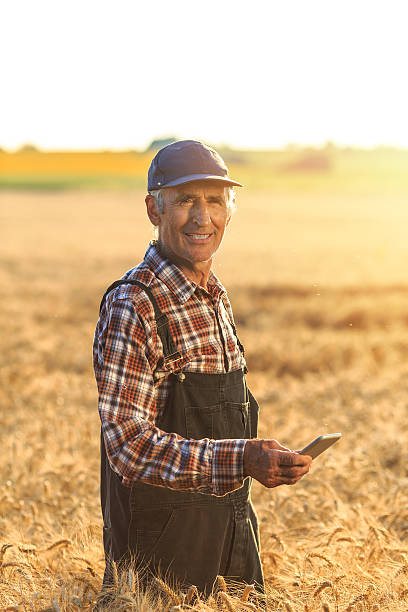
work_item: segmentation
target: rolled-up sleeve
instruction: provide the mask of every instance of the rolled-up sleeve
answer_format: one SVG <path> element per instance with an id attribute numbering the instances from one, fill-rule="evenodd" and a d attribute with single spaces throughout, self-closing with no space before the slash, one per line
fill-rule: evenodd
<path id="1" fill-rule="evenodd" d="M 243 485 L 243 456 L 245 440 L 187 440 L 175 433 L 162 431 L 154 425 L 158 414 L 157 391 L 154 381 L 154 371 L 158 363 L 157 336 L 150 318 L 138 314 L 132 301 L 128 299 L 118 299 L 110 303 L 102 325 L 100 320 L 94 339 L 94 363 L 99 395 L 99 410 L 107 455 L 113 470 L 123 478 L 123 483 L 129 485 L 135 481 L 181 490 L 189 490 L 221 496 Z"/>

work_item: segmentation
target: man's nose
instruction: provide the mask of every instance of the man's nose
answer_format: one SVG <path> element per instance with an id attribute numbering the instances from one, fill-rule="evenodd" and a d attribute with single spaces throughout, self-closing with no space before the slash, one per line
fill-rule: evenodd
<path id="1" fill-rule="evenodd" d="M 191 210 L 192 212 L 192 219 L 196 224 L 200 226 L 204 226 L 209 224 L 211 219 L 208 206 L 206 202 L 201 201 L 195 203 Z"/>

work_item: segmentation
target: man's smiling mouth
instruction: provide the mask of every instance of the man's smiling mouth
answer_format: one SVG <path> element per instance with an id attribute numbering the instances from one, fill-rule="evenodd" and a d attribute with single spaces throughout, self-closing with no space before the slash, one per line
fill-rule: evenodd
<path id="1" fill-rule="evenodd" d="M 186 235 L 190 238 L 194 240 L 201 241 L 208 239 L 212 234 L 202 234 L 186 233 Z"/>

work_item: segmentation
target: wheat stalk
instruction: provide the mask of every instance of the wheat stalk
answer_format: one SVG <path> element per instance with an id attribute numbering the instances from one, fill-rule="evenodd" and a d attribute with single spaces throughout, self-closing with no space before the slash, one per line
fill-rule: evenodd
<path id="1" fill-rule="evenodd" d="M 234 612 L 234 609 L 231 601 L 229 596 L 224 590 L 220 590 L 217 594 L 217 601 L 221 601 L 225 608 L 230 612 Z"/>
<path id="2" fill-rule="evenodd" d="M 98 591 L 94 585 L 90 582 L 90 580 L 83 576 L 77 576 L 79 575 L 75 576 L 75 581 L 77 581 L 85 585 L 85 588 L 83 592 L 83 596 L 85 597 L 86 593 L 90 590 L 96 594 Z"/>
<path id="3" fill-rule="evenodd" d="M 314 558 L 318 558 L 324 560 L 330 567 L 334 567 L 334 565 L 332 561 L 329 558 L 322 554 L 318 553 L 309 553 L 306 558 L 305 561 L 310 561 L 310 559 Z"/>
<path id="4" fill-rule="evenodd" d="M 325 581 L 316 588 L 313 594 L 313 597 L 316 598 L 321 592 L 327 588 L 332 588 L 333 590 L 333 586 L 332 582 L 328 581 Z"/>
<path id="5" fill-rule="evenodd" d="M 0 552 L 0 566 L 2 566 L 4 557 L 6 552 L 9 548 L 13 546 L 13 544 L 5 544 L 1 547 Z"/>
<path id="6" fill-rule="evenodd" d="M 241 602 L 247 602 L 251 593 L 255 592 L 255 585 L 253 584 L 249 584 L 251 585 L 246 585 L 242 594 L 241 598 Z"/>
<path id="7" fill-rule="evenodd" d="M 349 536 L 342 536 L 335 541 L 340 542 L 345 542 L 356 543 L 355 539 Z"/>
<path id="8" fill-rule="evenodd" d="M 269 538 L 275 539 L 281 547 L 283 552 L 287 551 L 286 550 L 286 546 L 285 544 L 279 536 L 275 533 L 271 533 L 270 535 L 269 533 Z"/>
<path id="9" fill-rule="evenodd" d="M 37 547 L 34 545 L 29 546 L 23 545 L 19 546 L 18 545 L 18 550 L 24 554 L 32 554 L 36 555 L 37 553 Z"/>
<path id="10" fill-rule="evenodd" d="M 1 568 L 14 567 L 19 567 L 17 568 L 24 567 L 30 569 L 32 569 L 32 566 L 29 564 L 21 562 L 7 562 L 2 565 Z"/>
<path id="11" fill-rule="evenodd" d="M 336 527 L 331 533 L 327 541 L 326 546 L 328 547 L 331 543 L 334 537 L 340 532 L 344 531 L 344 528 L 342 527 Z"/>
<path id="12" fill-rule="evenodd" d="M 160 587 L 162 591 L 166 593 L 171 599 L 174 603 L 177 606 L 181 604 L 180 598 L 175 592 L 168 584 L 158 577 L 154 578 L 156 584 Z"/>
<path id="13" fill-rule="evenodd" d="M 64 548 L 71 545 L 71 541 L 68 539 L 62 539 L 53 543 L 45 549 L 39 552 L 44 552 L 42 553 L 48 552 L 57 548 L 61 548 L 64 547 Z"/>
<path id="14" fill-rule="evenodd" d="M 217 575 L 214 585 L 213 589 L 215 592 L 224 591 L 222 592 L 227 592 L 227 588 L 225 580 L 223 576 L 219 575 Z"/>
<path id="15" fill-rule="evenodd" d="M 191 585 L 193 586 L 190 586 L 186 595 L 185 602 L 186 605 L 190 604 L 190 603 L 195 596 L 198 601 L 200 599 L 199 596 L 197 587 L 195 585 Z"/>
<path id="16" fill-rule="evenodd" d="M 352 600 L 349 604 L 346 610 L 346 612 L 350 612 L 355 605 L 360 602 L 368 599 L 368 595 L 366 593 L 364 594 L 359 595 Z"/>
<path id="17" fill-rule="evenodd" d="M 408 572 L 408 566 L 405 564 L 399 568 L 395 574 L 395 578 L 396 577 L 402 574 L 407 574 Z"/>
<path id="18" fill-rule="evenodd" d="M 347 576 L 344 574 L 343 574 L 339 576 L 332 580 L 333 584 L 335 584 L 340 581 Z"/>

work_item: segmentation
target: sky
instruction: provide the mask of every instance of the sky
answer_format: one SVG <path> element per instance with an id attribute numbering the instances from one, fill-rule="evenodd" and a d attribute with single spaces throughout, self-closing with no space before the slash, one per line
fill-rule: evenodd
<path id="1" fill-rule="evenodd" d="M 241 148 L 277 148 L 291 143 L 318 145 L 330 140 L 338 144 L 371 147 L 379 144 L 408 147 L 408 39 L 407 32 L 408 4 L 405 0 L 204 0 L 0 0 L 0 148 L 14 150 L 28 142 L 44 149 L 144 149 L 153 138 L 171 135 Z"/>

